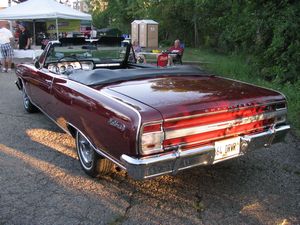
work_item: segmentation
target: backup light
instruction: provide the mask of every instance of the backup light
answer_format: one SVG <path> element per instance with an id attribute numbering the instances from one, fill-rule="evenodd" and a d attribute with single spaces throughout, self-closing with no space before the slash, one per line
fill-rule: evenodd
<path id="1" fill-rule="evenodd" d="M 162 129 L 162 124 L 160 123 L 156 124 L 144 125 L 142 129 L 142 133 L 140 137 L 140 146 L 141 154 L 143 155 L 147 155 L 155 153 L 162 152 L 163 150 L 162 143 L 163 145 L 164 137 L 164 133 Z"/>

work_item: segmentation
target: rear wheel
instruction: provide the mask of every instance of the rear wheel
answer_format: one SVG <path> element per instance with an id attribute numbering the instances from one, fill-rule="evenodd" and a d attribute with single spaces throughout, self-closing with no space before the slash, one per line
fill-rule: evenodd
<path id="1" fill-rule="evenodd" d="M 29 113 L 33 113 L 38 111 L 38 108 L 37 107 L 33 105 L 28 96 L 24 88 L 23 89 L 23 93 L 22 95 L 23 99 L 23 103 L 25 110 Z"/>
<path id="2" fill-rule="evenodd" d="M 79 132 L 77 132 L 76 135 L 76 144 L 77 152 L 81 166 L 85 172 L 87 174 L 92 177 L 96 177 L 98 175 L 103 175 L 112 172 L 114 165 L 112 162 L 96 153 L 95 149 L 94 148 L 87 139 L 86 137 Z"/>

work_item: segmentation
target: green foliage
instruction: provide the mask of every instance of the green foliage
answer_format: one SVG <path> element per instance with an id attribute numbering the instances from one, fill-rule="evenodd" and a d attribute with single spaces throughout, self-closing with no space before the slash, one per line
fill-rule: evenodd
<path id="1" fill-rule="evenodd" d="M 96 4 L 99 8 L 104 2 L 108 6 L 101 11 L 97 10 L 93 11 L 93 21 L 96 26 L 100 28 L 107 27 L 117 27 L 125 33 L 130 33 L 130 25 L 133 20 L 138 19 L 153 19 L 159 22 L 159 39 L 165 43 L 172 41 L 178 38 L 184 42 L 186 46 L 191 46 L 196 47 L 203 46 L 213 48 L 219 52 L 230 53 L 246 54 L 251 56 L 250 64 L 257 72 L 257 76 L 265 80 L 286 83 L 294 83 L 299 80 L 298 75 L 300 71 L 300 1 L 294 0 L 263 0 L 259 1 L 241 0 L 222 1 L 218 0 L 101 0 L 87 0 L 92 4 Z"/>
<path id="2" fill-rule="evenodd" d="M 298 135 L 300 135 L 300 80 L 293 83 L 289 82 L 282 83 L 280 80 L 275 80 L 271 82 L 266 81 L 259 76 L 257 76 L 257 70 L 253 70 L 253 67 L 248 63 L 251 57 L 244 55 L 234 55 L 218 54 L 213 51 L 201 48 L 202 49 L 189 49 L 189 48 L 185 50 L 185 57 L 193 59 L 200 59 L 204 62 L 201 66 L 215 74 L 222 76 L 228 77 L 234 79 L 240 80 L 276 90 L 282 93 L 286 96 L 288 103 L 288 118 L 289 122 Z"/>

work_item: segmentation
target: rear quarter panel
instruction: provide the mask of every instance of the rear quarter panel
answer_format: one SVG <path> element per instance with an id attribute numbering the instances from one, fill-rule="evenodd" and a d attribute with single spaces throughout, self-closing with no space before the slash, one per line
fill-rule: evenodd
<path id="1" fill-rule="evenodd" d="M 54 100 L 55 112 L 53 112 L 52 116 L 61 127 L 66 128 L 68 123 L 69 123 L 84 134 L 85 134 L 95 147 L 104 151 L 117 160 L 120 160 L 120 156 L 123 154 L 132 155 L 138 155 L 137 143 L 141 121 L 141 112 L 146 111 L 148 112 L 153 110 L 143 105 L 136 102 L 124 102 L 124 98 L 122 101 L 116 96 L 111 95 L 109 91 L 104 88 L 99 90 L 65 79 L 56 78 L 53 83 L 52 90 Z M 149 118 L 149 120 L 161 115 L 154 111 Z"/>
<path id="2" fill-rule="evenodd" d="M 66 76 L 53 74 L 53 81 L 51 88 L 50 95 L 42 100 L 48 104 L 41 105 L 34 101 L 36 99 L 31 92 L 31 86 L 35 81 L 35 76 L 38 76 L 38 70 L 32 65 L 19 65 L 17 71 L 17 77 L 22 80 L 22 83 L 25 87 L 28 95 L 34 104 L 40 108 L 44 113 L 52 119 L 62 128 L 68 132 L 69 124 L 83 133 L 91 142 L 95 147 L 105 152 L 119 162 L 121 154 L 135 156 L 139 155 L 138 148 L 139 144 L 138 139 L 141 123 L 153 121 L 162 120 L 160 113 L 154 109 L 137 101 L 118 93 L 111 91 L 107 88 L 98 87 L 92 88 L 70 80 Z"/>

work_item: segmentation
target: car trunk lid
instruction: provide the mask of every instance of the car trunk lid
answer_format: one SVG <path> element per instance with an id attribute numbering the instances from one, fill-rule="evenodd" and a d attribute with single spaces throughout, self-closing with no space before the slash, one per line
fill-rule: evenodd
<path id="1" fill-rule="evenodd" d="M 139 101 L 160 111 L 164 119 L 168 119 L 197 114 L 224 110 L 228 110 L 251 105 L 256 105 L 267 104 L 276 101 L 280 101 L 284 100 L 283 96 L 274 91 L 240 82 L 213 76 L 190 76 L 188 77 L 170 77 L 146 80 L 125 82 L 120 84 L 109 87 L 109 89 L 117 92 Z"/>
<path id="2" fill-rule="evenodd" d="M 157 124 L 150 124 L 151 129 L 155 130 L 150 132 L 150 136 L 157 135 L 161 137 L 163 131 L 164 137 L 162 142 L 157 142 L 156 147 L 162 145 L 164 150 L 169 150 L 180 147 L 183 150 L 197 147 L 205 145 L 214 145 L 215 141 L 231 138 L 252 133 L 257 133 L 271 129 L 277 124 L 285 122 L 286 106 L 284 96 L 276 92 L 271 90 L 232 80 L 213 76 L 187 76 L 183 77 L 167 77 L 147 80 L 131 81 L 108 87 L 110 90 L 134 99 L 155 109 L 161 113 L 163 120 Z M 148 135 L 148 129 L 147 125 L 141 130 L 141 135 Z M 156 127 L 160 128 L 155 131 Z"/>

